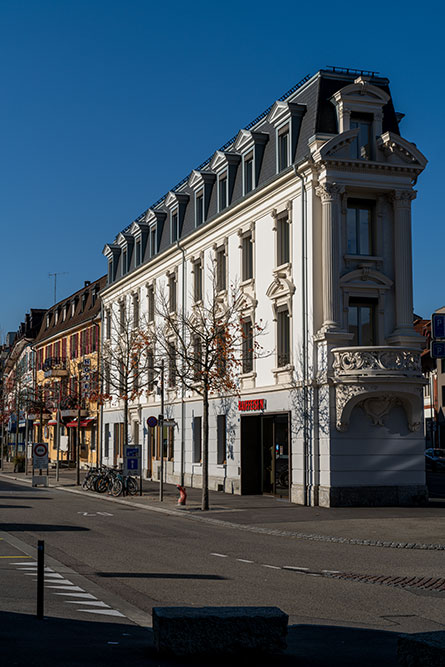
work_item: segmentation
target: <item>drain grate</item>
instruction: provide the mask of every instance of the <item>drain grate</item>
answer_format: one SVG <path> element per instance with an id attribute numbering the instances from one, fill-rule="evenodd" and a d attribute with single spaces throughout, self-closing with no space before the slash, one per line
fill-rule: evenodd
<path id="1" fill-rule="evenodd" d="M 432 577 L 404 577 L 377 575 L 366 575 L 351 573 L 340 573 L 325 573 L 324 576 L 343 580 L 354 581 L 362 583 L 366 583 L 403 588 L 412 588 L 445 593 L 445 579 Z"/>

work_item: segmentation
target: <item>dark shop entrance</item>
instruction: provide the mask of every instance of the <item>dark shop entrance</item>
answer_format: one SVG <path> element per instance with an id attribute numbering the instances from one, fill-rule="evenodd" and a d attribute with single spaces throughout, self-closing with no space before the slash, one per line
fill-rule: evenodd
<path id="1" fill-rule="evenodd" d="M 290 412 L 283 413 L 248 416 L 241 416 L 241 494 L 271 494 L 285 497 L 289 496 L 290 463 L 289 454 Z"/>

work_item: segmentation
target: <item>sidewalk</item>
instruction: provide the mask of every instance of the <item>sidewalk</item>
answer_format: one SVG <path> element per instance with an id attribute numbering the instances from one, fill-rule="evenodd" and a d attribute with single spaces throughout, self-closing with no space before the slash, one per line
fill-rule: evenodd
<path id="1" fill-rule="evenodd" d="M 175 485 L 164 484 L 164 502 L 159 502 L 159 483 L 143 480 L 143 495 L 117 499 L 84 490 L 76 485 L 76 470 L 62 469 L 58 483 L 55 478 L 55 471 L 50 471 L 49 484 L 53 487 L 115 502 L 128 504 L 154 511 L 166 511 L 202 521 L 221 522 L 242 529 L 272 534 L 288 535 L 308 539 L 342 542 L 372 546 L 403 548 L 445 549 L 445 502 L 433 501 L 426 507 L 331 508 L 307 507 L 291 504 L 285 499 L 268 496 L 241 496 L 209 491 L 210 512 L 201 512 L 201 489 L 187 488 L 187 503 L 185 507 L 177 507 L 178 492 Z M 1 471 L 0 478 L 19 481 L 31 484 L 31 477 L 21 473 Z"/>

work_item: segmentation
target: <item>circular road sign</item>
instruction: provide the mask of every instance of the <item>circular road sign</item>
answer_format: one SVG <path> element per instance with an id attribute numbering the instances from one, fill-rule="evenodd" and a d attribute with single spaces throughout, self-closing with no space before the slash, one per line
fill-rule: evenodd
<path id="1" fill-rule="evenodd" d="M 158 422 L 157 418 L 154 416 L 150 416 L 147 420 L 147 424 L 149 427 L 153 427 L 157 426 Z"/>
<path id="2" fill-rule="evenodd" d="M 48 449 L 46 444 L 42 443 L 43 444 L 38 444 L 34 445 L 34 452 L 35 456 L 41 457 L 45 457 L 48 453 Z"/>

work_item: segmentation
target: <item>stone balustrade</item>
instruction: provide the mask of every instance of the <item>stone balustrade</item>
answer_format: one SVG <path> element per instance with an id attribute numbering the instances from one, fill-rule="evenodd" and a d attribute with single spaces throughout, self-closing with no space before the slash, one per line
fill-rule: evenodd
<path id="1" fill-rule="evenodd" d="M 336 377 L 365 376 L 417 377 L 421 376 L 420 350 L 411 348 L 405 348 L 390 346 L 357 346 L 336 348 L 332 350 L 333 358 L 333 369 Z"/>

